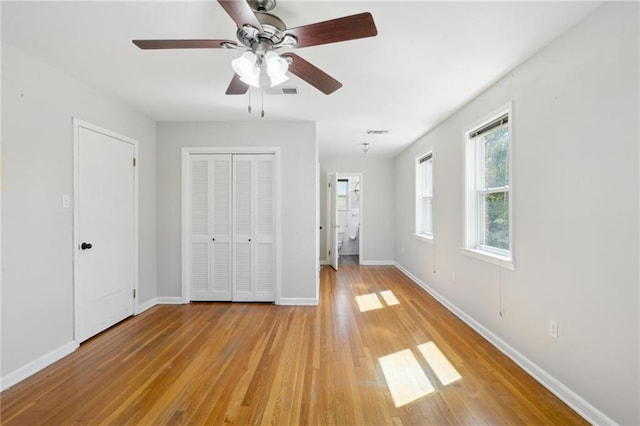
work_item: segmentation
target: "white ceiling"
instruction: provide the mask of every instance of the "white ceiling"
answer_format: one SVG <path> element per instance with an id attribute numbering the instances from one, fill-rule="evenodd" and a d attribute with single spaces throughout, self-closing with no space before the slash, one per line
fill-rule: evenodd
<path id="1" fill-rule="evenodd" d="M 235 40 L 235 24 L 216 1 L 199 2 L 169 1 L 142 2 L 138 1 L 2 2 L 2 40 L 123 101 L 156 121 L 316 120 L 321 155 L 361 155 L 360 143 L 371 142 L 370 156 L 392 157 L 538 50 L 572 26 L 598 6 L 599 2 L 546 2 L 306 1 L 279 1 L 273 12 L 291 28 L 366 11 L 372 12 L 378 29 L 378 37 L 300 49 L 296 53 L 342 82 L 344 86 L 332 95 L 325 95 L 294 76 L 284 86 L 297 86 L 299 95 L 267 95 L 264 99 L 265 118 L 260 118 L 260 94 L 256 89 L 252 96 L 253 114 L 247 112 L 249 96 L 228 96 L 224 93 L 233 74 L 229 62 L 241 53 L 236 50 L 170 50 L 142 51 L 131 43 L 131 39 L 157 39 L 206 38 Z M 388 135 L 366 135 L 366 129 L 389 129 Z"/>

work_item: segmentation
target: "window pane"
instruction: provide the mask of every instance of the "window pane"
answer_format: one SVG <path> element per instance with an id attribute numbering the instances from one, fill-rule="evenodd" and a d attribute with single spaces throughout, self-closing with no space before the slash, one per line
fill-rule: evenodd
<path id="1" fill-rule="evenodd" d="M 509 201 L 507 192 L 501 192 L 484 195 L 481 203 L 483 223 L 481 228 L 483 235 L 481 235 L 480 243 L 484 245 L 501 249 L 509 250 Z"/>
<path id="2" fill-rule="evenodd" d="M 508 144 L 509 138 L 508 127 L 504 126 L 484 136 L 485 147 L 484 152 L 485 174 L 484 184 L 486 188 L 497 188 L 509 185 Z"/>
<path id="3" fill-rule="evenodd" d="M 433 190 L 432 185 L 433 187 L 432 181 L 433 165 L 432 160 L 428 160 L 425 164 L 424 170 L 425 176 L 424 183 L 425 181 L 425 195 L 430 196 L 432 196 Z"/>
<path id="4" fill-rule="evenodd" d="M 337 195 L 340 196 L 346 196 L 348 193 L 348 184 L 349 184 L 348 180 L 338 180 L 337 185 Z"/>
<path id="5" fill-rule="evenodd" d="M 432 217 L 432 198 L 428 197 L 429 198 L 424 198 L 423 203 L 423 233 L 428 234 L 432 234 L 433 230 Z"/>
<path id="6" fill-rule="evenodd" d="M 345 196 L 337 196 L 336 201 L 336 206 L 337 210 L 346 210 L 347 208 L 347 197 Z"/>

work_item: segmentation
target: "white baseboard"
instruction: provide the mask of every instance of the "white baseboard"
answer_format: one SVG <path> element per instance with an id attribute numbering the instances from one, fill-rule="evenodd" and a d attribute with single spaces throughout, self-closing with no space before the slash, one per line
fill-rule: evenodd
<path id="1" fill-rule="evenodd" d="M 78 343 L 74 340 L 46 354 L 22 367 L 19 368 L 8 374 L 0 379 L 0 391 L 3 391 L 27 378 L 73 352 L 79 347 Z"/>
<path id="2" fill-rule="evenodd" d="M 318 298 L 281 298 L 277 304 L 283 306 L 318 306 Z"/>
<path id="3" fill-rule="evenodd" d="M 320 260 L 320 265 L 330 265 L 329 261 L 327 260 Z"/>
<path id="4" fill-rule="evenodd" d="M 614 421 L 554 377 L 474 319 L 396 262 L 394 266 L 402 272 L 424 290 L 432 296 L 454 314 L 522 368 L 535 379 L 590 423 L 597 425 L 616 425 Z"/>
<path id="5" fill-rule="evenodd" d="M 137 306 L 135 310 L 135 315 L 138 315 L 158 304 L 157 298 L 152 298 L 152 299 Z"/>
<path id="6" fill-rule="evenodd" d="M 186 303 L 182 297 L 158 297 L 156 298 L 157 304 L 186 304 Z"/>
<path id="7" fill-rule="evenodd" d="M 395 266 L 396 262 L 388 260 L 360 260 L 360 265 L 371 266 Z"/>

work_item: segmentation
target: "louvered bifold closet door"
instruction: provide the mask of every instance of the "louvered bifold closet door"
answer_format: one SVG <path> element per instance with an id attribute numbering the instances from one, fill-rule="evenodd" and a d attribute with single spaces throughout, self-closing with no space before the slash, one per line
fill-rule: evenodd
<path id="1" fill-rule="evenodd" d="M 274 155 L 233 155 L 233 221 L 234 225 L 233 252 L 233 301 L 275 301 L 274 246 Z"/>
<path id="2" fill-rule="evenodd" d="M 275 232 L 275 204 L 274 155 L 264 155 L 256 158 L 254 163 L 255 167 L 255 207 L 254 258 L 254 301 L 275 301 L 275 252 L 274 248 Z"/>
<path id="3" fill-rule="evenodd" d="M 191 275 L 190 300 L 229 301 L 232 295 L 231 268 L 231 218 L 232 196 L 231 189 L 232 163 L 230 155 L 193 155 L 191 159 Z"/>

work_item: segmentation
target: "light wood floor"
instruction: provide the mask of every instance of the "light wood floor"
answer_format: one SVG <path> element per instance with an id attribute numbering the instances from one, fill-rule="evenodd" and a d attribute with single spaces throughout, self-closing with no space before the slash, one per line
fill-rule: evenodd
<path id="1" fill-rule="evenodd" d="M 81 345 L 78 351 L 0 394 L 2 425 L 71 424 L 264 424 L 287 425 L 346 424 L 412 424 L 421 425 L 472 424 L 548 424 L 552 425 L 587 424 L 575 413 L 393 267 L 342 266 L 339 273 L 323 267 L 320 307 L 287 307 L 262 304 L 201 303 L 157 306 L 112 328 Z M 435 391 L 396 408 L 378 358 L 408 350 L 422 372 L 404 379 L 426 375 Z M 433 341 L 462 378 L 444 386 L 417 347 Z M 383 308 L 360 312 L 355 297 L 375 293 Z M 391 289 L 400 304 L 390 306 L 383 302 L 380 292 Z"/>

